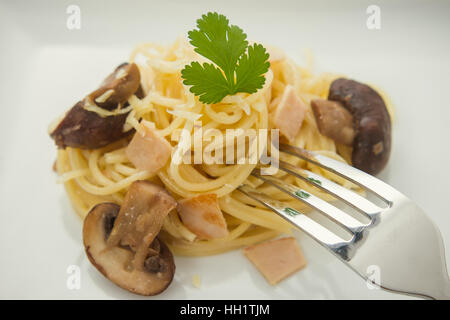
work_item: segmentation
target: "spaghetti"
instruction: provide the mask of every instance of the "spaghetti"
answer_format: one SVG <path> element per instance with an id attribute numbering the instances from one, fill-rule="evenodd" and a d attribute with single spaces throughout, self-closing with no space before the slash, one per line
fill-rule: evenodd
<path id="1" fill-rule="evenodd" d="M 165 186 L 175 198 L 185 198 L 201 194 L 216 194 L 229 229 L 229 235 L 225 238 L 209 240 L 198 240 L 195 234 L 183 225 L 176 211 L 171 212 L 164 222 L 162 237 L 175 254 L 193 256 L 210 255 L 263 241 L 283 233 L 290 233 L 290 225 L 280 217 L 235 190 L 241 183 L 246 183 L 300 211 L 307 211 L 307 207 L 278 190 L 250 176 L 251 171 L 259 164 L 178 164 L 171 160 L 155 175 L 136 169 L 128 159 L 125 150 L 130 139 L 126 138 L 100 149 L 86 150 L 73 148 L 59 149 L 57 159 L 57 170 L 75 210 L 82 219 L 94 205 L 101 202 L 110 201 L 121 204 L 128 188 L 133 181 L 145 179 Z M 279 52 L 280 58 L 272 59 L 270 69 L 266 74 L 264 87 L 253 94 L 240 93 L 226 97 L 219 103 L 212 105 L 203 104 L 182 84 L 181 71 L 184 66 L 192 61 L 204 62 L 202 57 L 196 53 L 185 38 L 180 38 L 171 45 L 143 44 L 136 47 L 131 54 L 130 61 L 138 65 L 141 77 L 141 83 L 145 96 L 141 99 L 133 95 L 129 100 L 126 108 L 114 111 L 92 107 L 88 109 L 104 116 L 129 112 L 124 130 L 139 129 L 139 122 L 143 119 L 153 123 L 159 135 L 166 138 L 173 147 L 183 143 L 182 139 L 177 142 L 173 139 L 179 129 L 187 130 L 191 135 L 190 143 L 203 138 L 203 149 L 214 143 L 194 133 L 197 121 L 201 121 L 204 130 L 217 129 L 224 133 L 228 129 L 270 129 L 269 112 L 280 98 L 287 85 L 291 85 L 307 107 L 306 115 L 300 130 L 292 145 L 314 151 L 341 161 L 350 161 L 351 148 L 337 145 L 334 141 L 320 134 L 310 104 L 311 99 L 327 98 L 330 83 L 338 76 L 333 74 L 313 75 L 310 65 L 306 68 L 299 66 Z M 299 159 L 281 154 L 281 159 L 320 174 L 349 188 L 356 188 L 350 182 Z M 300 179 L 278 172 L 277 177 L 321 197 L 326 200 L 332 200 L 329 196 Z M 268 137 L 258 137 L 260 143 L 271 145 Z"/>

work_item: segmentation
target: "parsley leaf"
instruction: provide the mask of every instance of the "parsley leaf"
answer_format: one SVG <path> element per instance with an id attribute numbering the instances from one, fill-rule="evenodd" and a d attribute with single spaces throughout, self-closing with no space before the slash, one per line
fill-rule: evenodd
<path id="1" fill-rule="evenodd" d="M 187 65 L 183 70 L 183 76 L 185 79 L 184 84 L 189 85 L 193 85 L 190 90 L 193 93 L 198 96 L 202 102 L 207 101 L 220 101 L 229 93 L 227 82 L 220 69 L 211 64 L 204 63 L 203 66 L 197 62 L 192 62 L 191 65 Z"/>
<path id="2" fill-rule="evenodd" d="M 236 85 L 236 92 L 242 92 L 253 93 L 257 91 L 257 89 L 262 88 L 265 82 L 265 78 L 261 75 L 265 73 L 269 69 L 270 64 L 267 60 L 269 56 L 265 49 L 262 45 L 258 44 L 254 44 L 253 46 L 248 47 L 248 53 L 241 56 L 239 63 L 236 69 L 236 76 L 237 80 Z"/>
<path id="3" fill-rule="evenodd" d="M 239 92 L 254 93 L 264 85 L 265 79 L 263 75 L 267 72 L 270 65 L 268 61 L 269 56 L 264 47 L 258 44 L 249 47 L 246 34 L 238 26 L 230 25 L 226 17 L 217 13 L 210 12 L 197 21 L 198 30 L 193 30 L 188 33 L 191 43 L 194 47 L 196 52 L 213 62 L 214 64 L 193 62 L 182 70 L 183 84 L 192 86 L 189 90 L 199 97 L 200 101 L 204 103 L 218 103 L 227 95 Z"/>

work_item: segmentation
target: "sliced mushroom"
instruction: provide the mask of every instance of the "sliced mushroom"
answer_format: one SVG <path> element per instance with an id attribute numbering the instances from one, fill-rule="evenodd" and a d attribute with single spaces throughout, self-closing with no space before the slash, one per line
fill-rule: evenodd
<path id="1" fill-rule="evenodd" d="M 356 135 L 353 143 L 352 162 L 354 166 L 370 174 L 377 174 L 384 168 L 388 161 L 391 149 L 391 120 L 385 104 L 380 95 L 370 87 L 364 84 L 351 80 L 341 78 L 332 82 L 330 87 L 328 99 L 340 102 L 353 115 L 353 124 Z"/>
<path id="2" fill-rule="evenodd" d="M 119 214 L 115 222 L 114 227 L 107 242 L 110 247 L 119 245 L 130 246 L 136 254 L 133 260 L 133 266 L 138 269 L 142 269 L 147 253 L 148 249 L 160 230 L 166 217 L 170 211 L 176 207 L 177 203 L 166 190 L 161 187 L 144 180 L 132 183 L 125 197 Z"/>
<path id="3" fill-rule="evenodd" d="M 172 281 L 175 270 L 175 266 L 172 254 L 168 248 L 157 236 L 160 231 L 162 223 L 168 212 L 176 207 L 176 202 L 163 188 L 146 181 L 136 181 L 131 186 L 125 197 L 122 207 L 112 203 L 101 203 L 91 209 L 84 222 L 83 231 L 84 246 L 88 257 L 92 264 L 107 278 L 119 286 L 131 292 L 142 295 L 155 295 L 166 289 Z"/>
<path id="4" fill-rule="evenodd" d="M 66 115 L 55 130 L 50 134 L 59 148 L 63 148 L 70 147 L 86 149 L 93 149 L 100 148 L 129 135 L 133 131 L 124 132 L 123 129 L 128 114 L 123 114 L 111 116 L 103 117 L 94 112 L 86 110 L 84 107 L 85 101 L 79 101 Z"/>
<path id="5" fill-rule="evenodd" d="M 130 134 L 133 131 L 124 132 L 123 127 L 129 113 L 105 116 L 86 109 L 85 106 L 96 106 L 106 110 L 111 111 L 119 107 L 125 107 L 128 99 L 132 94 L 141 95 L 142 91 L 140 84 L 140 76 L 139 71 L 136 65 L 125 63 L 116 68 L 114 72 L 105 79 L 100 88 L 91 93 L 84 99 L 73 106 L 50 134 L 59 148 L 73 147 L 87 149 L 95 149 L 105 146 Z"/>
<path id="6" fill-rule="evenodd" d="M 311 101 L 311 106 L 319 129 L 320 133 L 332 139 L 338 143 L 348 145 L 352 145 L 354 140 L 355 132 L 353 126 L 353 118 L 351 113 L 339 102 L 320 99 L 315 99 Z"/>
<path id="7" fill-rule="evenodd" d="M 138 67 L 134 64 L 123 63 L 119 66 L 106 78 L 98 89 L 88 95 L 87 98 L 96 103 L 101 108 L 108 110 L 116 109 L 118 105 L 124 105 L 127 101 L 129 97 L 137 91 L 140 85 L 140 75 Z"/>

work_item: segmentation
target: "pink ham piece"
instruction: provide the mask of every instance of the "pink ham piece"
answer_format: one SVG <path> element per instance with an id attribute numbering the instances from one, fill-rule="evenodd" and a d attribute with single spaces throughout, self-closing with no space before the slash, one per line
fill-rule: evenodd
<path id="1" fill-rule="evenodd" d="M 212 239 L 225 237 L 229 234 L 226 223 L 219 205 L 217 197 L 215 194 L 206 194 L 178 201 L 178 205 L 177 210 L 184 225 L 194 233 L 201 239 Z"/>
<path id="2" fill-rule="evenodd" d="M 281 134 L 290 142 L 295 139 L 299 131 L 305 116 L 306 112 L 306 107 L 302 101 L 297 95 L 294 88 L 289 85 L 286 87 L 282 97 L 276 109 L 271 114 L 271 120 L 274 127 L 279 129 Z"/>
<path id="3" fill-rule="evenodd" d="M 268 241 L 255 245 L 249 246 L 243 250 L 244 255 L 249 259 L 264 276 L 272 286 L 276 284 L 287 277 L 306 266 L 307 263 L 299 246 L 295 238 L 291 237 L 284 238 Z"/>
<path id="4" fill-rule="evenodd" d="M 140 124 L 140 130 L 136 132 L 126 149 L 126 155 L 135 167 L 140 170 L 146 170 L 151 173 L 155 173 L 160 169 L 165 166 L 171 155 L 171 150 L 172 148 L 169 142 L 165 139 L 157 134 L 154 128 L 152 127 L 150 122 L 143 120 Z"/>

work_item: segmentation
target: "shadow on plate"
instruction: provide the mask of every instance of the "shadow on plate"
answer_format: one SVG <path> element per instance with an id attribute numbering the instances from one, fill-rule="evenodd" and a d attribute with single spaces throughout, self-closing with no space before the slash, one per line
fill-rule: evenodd
<path id="1" fill-rule="evenodd" d="M 82 244 L 82 221 L 75 211 L 71 205 L 70 201 L 65 193 L 59 197 L 61 219 L 66 232 L 73 240 L 81 244 Z"/>
<path id="2" fill-rule="evenodd" d="M 88 273 L 89 281 L 91 281 L 99 288 L 108 296 L 113 299 L 131 299 L 136 300 L 159 299 L 169 299 L 169 297 L 172 299 L 186 299 L 186 294 L 183 286 L 183 282 L 181 282 L 175 277 L 173 281 L 165 291 L 158 295 L 154 296 L 143 296 L 131 293 L 126 290 L 119 287 L 105 277 L 93 266 L 89 265 L 87 269 Z"/>

